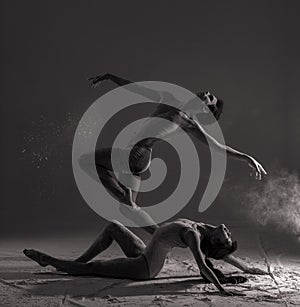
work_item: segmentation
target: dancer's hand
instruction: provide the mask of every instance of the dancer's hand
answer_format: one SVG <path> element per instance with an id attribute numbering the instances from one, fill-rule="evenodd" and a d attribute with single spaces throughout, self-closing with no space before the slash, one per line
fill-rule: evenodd
<path id="1" fill-rule="evenodd" d="M 226 290 L 224 289 L 220 291 L 220 294 L 223 296 L 245 296 L 245 294 L 235 290 Z"/>
<path id="2" fill-rule="evenodd" d="M 109 73 L 105 73 L 105 74 L 93 77 L 88 78 L 88 79 L 86 80 L 91 81 L 91 86 L 94 88 L 101 84 L 104 80 L 108 80 L 110 78 L 110 74 Z"/>
<path id="3" fill-rule="evenodd" d="M 255 179 L 261 180 L 264 175 L 267 175 L 267 173 L 263 167 L 260 163 L 250 156 L 249 157 L 248 155 L 247 160 L 249 167 L 251 167 L 251 171 L 250 176 L 252 176 L 252 172 L 256 173 L 255 174 Z"/>
<path id="4" fill-rule="evenodd" d="M 265 271 L 258 268 L 253 267 L 249 267 L 245 270 L 244 271 L 245 273 L 259 275 L 268 275 L 268 272 Z"/>

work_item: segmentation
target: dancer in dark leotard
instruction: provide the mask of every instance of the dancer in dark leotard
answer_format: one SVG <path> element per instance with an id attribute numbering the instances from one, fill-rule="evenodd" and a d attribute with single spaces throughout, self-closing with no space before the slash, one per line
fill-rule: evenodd
<path id="1" fill-rule="evenodd" d="M 231 234 L 225 225 L 215 226 L 203 223 L 199 223 L 186 219 L 179 219 L 173 222 L 166 223 L 161 226 L 155 231 L 150 243 L 146 246 L 143 241 L 122 224 L 116 221 L 108 224 L 93 244 L 78 258 L 74 261 L 61 260 L 35 250 L 24 249 L 24 254 L 28 257 L 37 262 L 42 266 L 50 265 L 64 272 L 74 275 L 83 275 L 98 276 L 139 280 L 145 280 L 154 278 L 161 270 L 167 255 L 172 248 L 177 247 L 185 248 L 189 247 L 197 263 L 202 276 L 208 281 L 212 282 L 223 295 L 229 295 L 238 294 L 226 290 L 220 283 L 233 283 L 244 282 L 246 279 L 240 276 L 236 277 L 225 277 L 220 271 L 213 268 L 211 263 L 207 258 L 221 259 L 248 273 L 255 274 L 266 274 L 266 272 L 256 268 L 246 266 L 239 260 L 231 255 L 236 249 L 237 243 L 232 241 Z M 108 260 L 89 261 L 109 247 L 113 241 L 117 242 L 127 257 Z"/>
<path id="2" fill-rule="evenodd" d="M 136 204 L 136 199 L 139 188 L 140 174 L 147 171 L 150 165 L 153 145 L 161 140 L 166 138 L 173 134 L 178 132 L 180 126 L 188 133 L 195 136 L 206 144 L 210 143 L 218 152 L 226 152 L 229 157 L 233 157 L 245 162 L 255 171 L 257 180 L 267 173 L 262 166 L 262 165 L 249 155 L 236 150 L 228 146 L 221 144 L 206 132 L 201 125 L 201 120 L 208 120 L 207 112 L 205 108 L 210 110 L 217 121 L 222 113 L 223 106 L 223 102 L 209 92 L 198 93 L 197 96 L 204 104 L 199 103 L 198 99 L 193 99 L 187 103 L 183 103 L 175 98 L 171 93 L 165 92 L 159 92 L 139 85 L 111 74 L 105 74 L 97 77 L 90 78 L 93 86 L 96 86 L 105 80 L 110 80 L 120 86 L 131 84 L 129 90 L 142 95 L 148 98 L 152 101 L 161 103 L 145 122 L 141 131 L 137 134 L 136 138 L 131 140 L 128 148 L 122 149 L 115 149 L 118 158 L 116 171 L 122 176 L 126 176 L 126 173 L 131 172 L 134 180 L 130 187 L 123 184 L 118 180 L 112 172 L 111 157 L 111 148 L 106 148 L 98 150 L 94 153 L 86 154 L 81 157 L 79 162 L 82 169 L 91 176 L 96 179 L 100 176 L 102 182 L 106 188 L 120 203 L 125 204 L 133 208 L 139 208 Z M 124 153 L 132 148 L 129 158 L 130 171 L 126 169 L 126 164 L 123 158 L 129 156 Z M 95 162 L 98 174 L 91 174 L 92 166 Z M 143 138 L 143 135 L 148 136 L 147 131 L 151 131 L 151 135 L 156 134 L 156 137 L 147 138 Z M 166 119 L 160 126 L 154 117 Z M 171 100 L 173 108 L 165 103 Z M 140 141 L 136 143 L 136 139 Z"/>

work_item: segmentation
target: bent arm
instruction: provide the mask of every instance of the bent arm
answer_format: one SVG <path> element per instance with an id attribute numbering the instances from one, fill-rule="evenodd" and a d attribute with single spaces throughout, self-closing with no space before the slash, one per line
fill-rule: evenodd
<path id="1" fill-rule="evenodd" d="M 125 88 L 130 91 L 143 96 L 150 99 L 155 102 L 159 102 L 161 100 L 161 96 L 160 92 L 137 84 L 132 81 L 125 79 L 113 74 L 107 73 L 105 74 L 87 79 L 93 82 L 91 83 L 95 86 L 101 82 L 105 80 L 110 80 L 116 84 L 120 86 L 125 86 L 130 84 L 130 86 L 126 87 Z"/>
<path id="2" fill-rule="evenodd" d="M 228 156 L 247 162 L 250 162 L 251 158 L 250 156 L 244 153 L 230 147 L 224 144 L 222 144 L 204 130 L 204 128 L 195 120 L 185 115 L 185 118 L 188 124 L 188 128 L 187 129 L 188 133 L 192 134 L 193 135 L 202 142 L 210 146 L 218 152 L 228 154 Z"/>
<path id="3" fill-rule="evenodd" d="M 142 228 L 147 232 L 153 235 L 155 231 L 159 228 L 158 224 L 156 223 L 148 213 L 141 208 L 139 210 L 133 209 L 130 207 L 126 205 L 120 204 L 119 208 L 121 213 L 130 220 L 132 221 L 138 226 Z M 143 226 L 145 225 L 150 225 L 148 226 Z"/>
<path id="4" fill-rule="evenodd" d="M 107 79 L 108 79 L 112 81 L 118 85 L 121 86 L 127 85 L 132 83 L 134 82 L 120 77 L 119 76 L 108 73 L 107 75 L 106 73 Z"/>
<path id="5" fill-rule="evenodd" d="M 254 170 L 256 179 L 261 180 L 263 175 L 267 175 L 267 172 L 259 162 L 251 156 L 239 151 L 219 142 L 205 131 L 203 127 L 198 123 L 198 121 L 188 116 L 185 112 L 181 112 L 182 120 L 182 128 L 192 135 L 193 135 L 201 141 L 208 145 L 212 148 L 221 153 L 227 153 L 229 157 L 232 157 L 240 160 L 246 162 L 251 169 Z"/>
<path id="6" fill-rule="evenodd" d="M 200 241 L 199 234 L 193 231 L 190 230 L 183 234 L 184 238 L 184 239 L 187 244 L 192 252 L 193 255 L 202 274 L 211 282 L 215 285 L 220 292 L 225 292 L 224 288 L 221 284 L 217 277 L 214 273 L 207 265 L 205 261 L 204 256 L 201 251 L 200 246 Z"/>
<path id="7" fill-rule="evenodd" d="M 231 255 L 228 255 L 224 257 L 223 256 L 222 260 L 228 263 L 245 272 L 245 270 L 246 272 L 248 267 L 239 259 L 238 259 L 235 257 Z"/>

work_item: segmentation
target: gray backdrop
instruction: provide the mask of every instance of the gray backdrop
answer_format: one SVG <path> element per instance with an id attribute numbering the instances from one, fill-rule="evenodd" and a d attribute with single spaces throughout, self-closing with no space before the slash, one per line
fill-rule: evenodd
<path id="1" fill-rule="evenodd" d="M 300 168 L 298 161 L 300 152 L 299 141 L 299 58 L 300 50 L 298 17 L 300 6 L 300 1 L 250 1 L 150 1 L 83 1 L 1 1 L 1 8 L 1 127 L 1 202 L 0 225 L 1 235 L 18 235 L 93 231 L 103 222 L 85 203 L 78 191 L 72 174 L 71 145 L 76 125 L 83 112 L 101 95 L 114 87 L 112 83 L 105 83 L 101 88 L 91 89 L 85 78 L 105 72 L 114 73 L 134 81 L 155 80 L 174 83 L 194 91 L 209 90 L 225 100 L 225 108 L 220 122 L 227 144 L 254 155 L 271 174 L 282 168 L 297 172 Z M 246 165 L 238 161 L 230 160 L 228 164 L 226 179 L 220 194 L 215 203 L 203 214 L 198 213 L 192 201 L 179 215 L 210 222 L 239 223 L 250 223 L 247 212 L 247 204 L 242 204 L 246 192 L 260 183 L 251 178 Z M 202 165 L 209 162 L 208 151 L 202 145 Z"/>

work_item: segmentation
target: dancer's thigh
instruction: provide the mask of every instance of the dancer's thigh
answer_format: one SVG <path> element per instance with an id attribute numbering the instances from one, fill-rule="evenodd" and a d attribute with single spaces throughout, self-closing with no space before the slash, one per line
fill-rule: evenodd
<path id="1" fill-rule="evenodd" d="M 130 279 L 137 280 L 142 280 L 149 279 L 149 275 L 147 262 L 144 256 L 142 255 L 135 258 L 118 258 L 110 260 L 97 261 L 91 262 L 91 268 L 93 275 L 109 277 L 118 278 Z"/>

